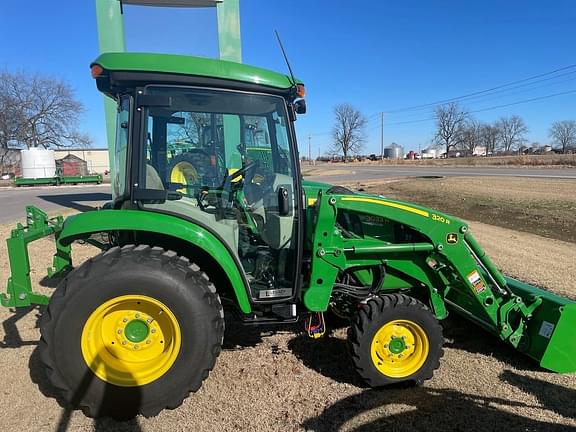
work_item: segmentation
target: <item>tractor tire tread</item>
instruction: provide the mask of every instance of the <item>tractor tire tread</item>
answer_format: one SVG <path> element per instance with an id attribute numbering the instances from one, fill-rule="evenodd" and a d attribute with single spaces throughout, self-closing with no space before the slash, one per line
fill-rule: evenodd
<path id="1" fill-rule="evenodd" d="M 53 386 L 61 392 L 67 401 L 71 401 L 74 391 L 67 385 L 64 377 L 55 364 L 50 347 L 54 336 L 53 332 L 57 322 L 54 318 L 65 305 L 70 294 L 69 281 L 73 278 L 85 279 L 90 276 L 94 269 L 101 263 L 108 267 L 115 267 L 124 256 L 138 263 L 148 260 L 157 261 L 162 269 L 167 265 L 181 273 L 183 280 L 192 279 L 203 291 L 203 296 L 207 305 L 215 311 L 217 315 L 213 320 L 214 340 L 206 368 L 178 392 L 174 392 L 160 405 L 141 407 L 139 413 L 145 417 L 154 417 L 164 409 L 174 409 L 180 406 L 189 394 L 199 390 L 203 382 L 214 368 L 217 358 L 220 353 L 224 335 L 224 311 L 215 287 L 206 274 L 198 265 L 179 255 L 173 251 L 147 245 L 141 245 L 130 244 L 123 246 L 116 246 L 96 256 L 89 259 L 69 273 L 60 283 L 52 296 L 49 304 L 42 316 L 40 322 L 41 336 L 39 346 L 39 356 L 46 369 L 48 379 Z M 81 401 L 72 401 L 87 416 L 94 418 L 100 415 L 98 408 Z"/>
<path id="2" fill-rule="evenodd" d="M 423 314 L 433 316 L 427 306 L 413 297 L 400 293 L 394 294 L 385 294 L 369 299 L 363 307 L 359 310 L 348 331 L 348 345 L 350 354 L 357 373 L 372 387 L 378 387 L 403 381 L 411 382 L 416 385 L 420 385 L 425 381 L 432 378 L 435 370 L 439 368 L 441 359 L 444 355 L 443 344 L 442 327 L 437 320 L 429 323 L 427 332 L 435 335 L 436 342 L 430 341 L 434 346 L 430 346 L 430 351 L 437 354 L 430 357 L 422 368 L 410 377 L 406 379 L 395 379 L 376 374 L 374 368 L 364 352 L 363 337 L 369 329 L 370 323 L 379 315 L 391 310 L 413 310 Z"/>

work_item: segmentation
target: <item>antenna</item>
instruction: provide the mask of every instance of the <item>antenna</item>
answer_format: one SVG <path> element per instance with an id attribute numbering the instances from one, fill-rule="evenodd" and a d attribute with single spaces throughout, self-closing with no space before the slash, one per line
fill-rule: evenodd
<path id="1" fill-rule="evenodd" d="M 291 78 L 292 82 L 293 85 L 296 86 L 296 80 L 295 78 L 290 64 L 281 39 L 277 30 L 274 30 L 277 39 L 284 58 L 290 73 Z"/>

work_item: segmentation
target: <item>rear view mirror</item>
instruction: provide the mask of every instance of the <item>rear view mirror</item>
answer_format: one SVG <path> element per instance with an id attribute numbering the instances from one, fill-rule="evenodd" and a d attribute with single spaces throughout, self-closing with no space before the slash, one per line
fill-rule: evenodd
<path id="1" fill-rule="evenodd" d="M 172 107 L 172 97 L 163 95 L 138 94 L 137 101 L 136 103 L 138 107 Z"/>
<path id="2" fill-rule="evenodd" d="M 294 102 L 294 109 L 297 114 L 305 114 L 307 110 L 306 103 L 306 102 L 304 99 L 300 99 Z"/>
<path id="3" fill-rule="evenodd" d="M 170 124 L 184 125 L 185 123 L 185 118 L 181 117 L 174 116 L 170 116 L 167 120 L 167 123 Z"/>

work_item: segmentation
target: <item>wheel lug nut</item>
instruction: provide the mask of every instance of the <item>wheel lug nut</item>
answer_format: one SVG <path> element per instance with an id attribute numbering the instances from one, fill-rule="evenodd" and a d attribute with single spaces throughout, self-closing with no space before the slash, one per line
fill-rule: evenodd
<path id="1" fill-rule="evenodd" d="M 388 348 L 388 344 L 384 344 L 383 346 L 384 348 Z"/>
<path id="2" fill-rule="evenodd" d="M 403 354 L 399 354 L 398 356 L 399 358 L 403 357 Z"/>
<path id="3" fill-rule="evenodd" d="M 152 333 L 156 333 L 156 328 L 155 330 L 154 328 L 150 330 L 151 332 Z"/>
<path id="4" fill-rule="evenodd" d="M 154 319 L 150 317 L 146 320 L 149 325 L 153 320 Z"/>
<path id="5" fill-rule="evenodd" d="M 117 332 L 118 334 L 122 334 L 123 330 L 122 329 L 118 329 Z"/>
<path id="6" fill-rule="evenodd" d="M 147 340 L 146 343 L 146 344 L 150 344 L 151 342 L 151 340 Z"/>
<path id="7" fill-rule="evenodd" d="M 134 347 L 134 349 L 139 349 L 139 345 L 137 344 L 135 344 Z"/>
<path id="8" fill-rule="evenodd" d="M 126 345 L 127 343 L 126 339 L 125 341 L 124 339 L 122 342 L 122 345 Z"/>
<path id="9" fill-rule="evenodd" d="M 125 323 L 128 321 L 128 318 L 125 317 L 125 319 L 124 317 L 122 321 Z"/>
<path id="10" fill-rule="evenodd" d="M 136 313 L 135 316 L 136 319 L 140 318 L 140 314 L 138 313 Z"/>

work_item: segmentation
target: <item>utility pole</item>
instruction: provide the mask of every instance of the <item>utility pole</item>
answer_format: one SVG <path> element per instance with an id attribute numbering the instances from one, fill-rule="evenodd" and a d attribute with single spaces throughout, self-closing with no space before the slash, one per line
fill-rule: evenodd
<path id="1" fill-rule="evenodd" d="M 309 164 L 312 165 L 311 148 L 311 134 L 309 134 L 308 139 L 308 154 Z"/>
<path id="2" fill-rule="evenodd" d="M 384 157 L 384 112 L 381 112 L 381 156 L 381 161 L 383 161 Z"/>

